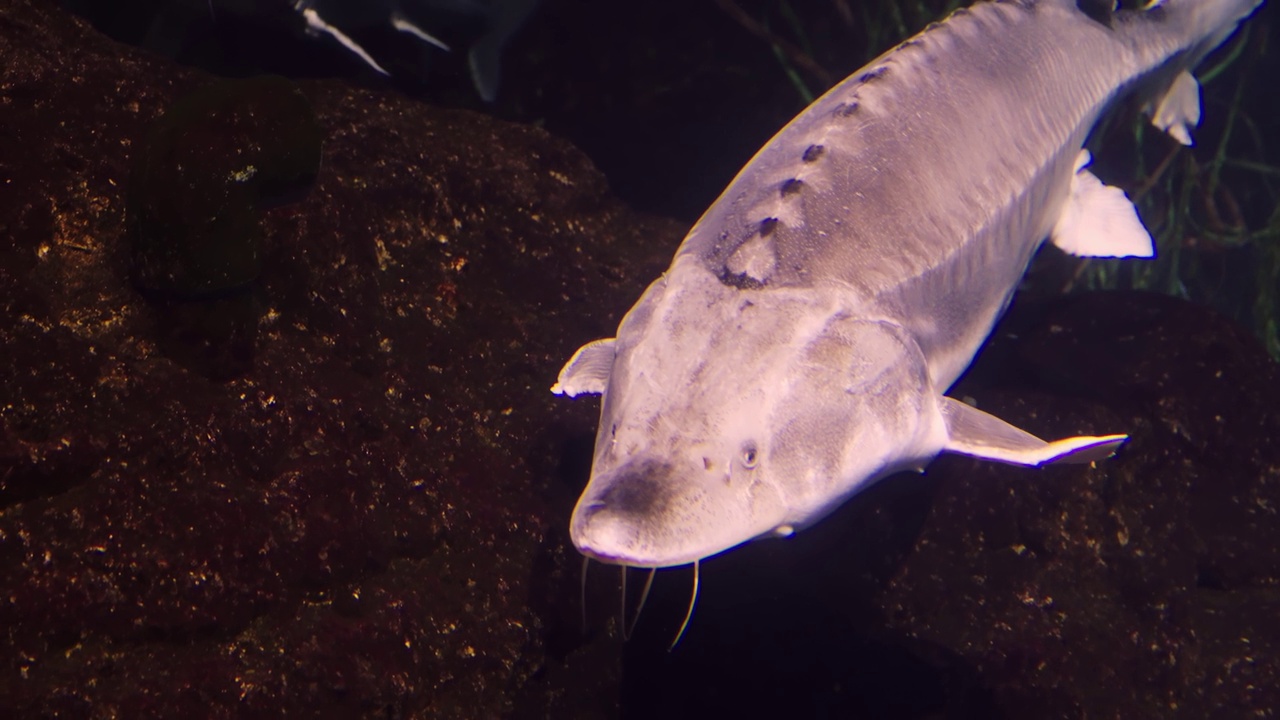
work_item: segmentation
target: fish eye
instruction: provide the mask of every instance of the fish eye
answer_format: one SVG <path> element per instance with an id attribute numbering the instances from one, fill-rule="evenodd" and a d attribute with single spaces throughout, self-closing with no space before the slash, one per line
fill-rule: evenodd
<path id="1" fill-rule="evenodd" d="M 748 469 L 753 469 L 758 463 L 759 458 L 756 446 L 752 442 L 743 446 L 741 458 L 743 466 Z"/>

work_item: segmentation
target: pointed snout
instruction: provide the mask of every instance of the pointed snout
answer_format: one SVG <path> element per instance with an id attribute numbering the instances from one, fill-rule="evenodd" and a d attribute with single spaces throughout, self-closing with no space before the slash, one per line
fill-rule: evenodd
<path id="1" fill-rule="evenodd" d="M 679 516 L 678 509 L 681 492 L 671 464 L 637 458 L 606 474 L 594 477 L 575 508 L 570 526 L 571 538 L 576 548 L 585 555 L 602 562 L 635 567 L 660 567 L 683 564 L 690 561 L 673 557 L 682 543 L 673 534 L 673 519 Z"/>
<path id="2" fill-rule="evenodd" d="M 576 506 L 569 526 L 574 546 L 586 556 L 606 563 L 643 568 L 660 568 L 690 564 L 772 531 L 784 523 L 785 505 L 768 483 L 732 482 L 721 472 L 707 470 L 699 455 L 694 462 L 684 463 L 640 457 L 631 458 L 616 468 L 594 475 Z"/>
<path id="3" fill-rule="evenodd" d="M 607 563 L 640 567 L 645 565 L 633 550 L 639 543 L 634 518 L 602 502 L 593 502 L 586 505 L 580 504 L 575 511 L 571 526 L 571 538 L 576 548 L 583 554 L 593 559 Z"/>

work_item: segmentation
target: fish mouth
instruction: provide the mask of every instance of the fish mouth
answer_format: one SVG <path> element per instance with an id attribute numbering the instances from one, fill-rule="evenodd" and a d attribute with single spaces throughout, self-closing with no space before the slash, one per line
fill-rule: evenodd
<path id="1" fill-rule="evenodd" d="M 639 558 L 617 553 L 597 550 L 586 544 L 575 542 L 575 546 L 579 553 L 588 558 L 604 564 L 641 569 L 654 569 L 671 566 L 659 564 Z"/>

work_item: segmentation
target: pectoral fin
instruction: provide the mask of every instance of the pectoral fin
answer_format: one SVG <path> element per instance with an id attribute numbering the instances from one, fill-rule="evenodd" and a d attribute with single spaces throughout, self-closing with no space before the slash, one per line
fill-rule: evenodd
<path id="1" fill-rule="evenodd" d="M 595 340 L 583 346 L 576 351 L 559 373 L 557 381 L 551 388 L 551 392 L 572 397 L 581 394 L 599 394 L 604 392 L 612 369 L 615 355 L 613 338 Z"/>
<path id="2" fill-rule="evenodd" d="M 1052 463 L 1086 463 L 1101 460 L 1111 456 L 1119 446 L 1127 440 L 1127 435 L 1084 436 L 1046 442 L 993 416 L 956 400 L 943 396 L 940 405 L 949 438 L 943 450 L 1010 464 L 1036 466 Z"/>
<path id="3" fill-rule="evenodd" d="M 1076 162 L 1076 168 L 1067 202 L 1052 232 L 1051 241 L 1062 250 L 1073 255 L 1095 257 L 1152 257 L 1154 253 L 1153 241 L 1138 216 L 1135 208 L 1121 189 L 1104 184 L 1085 168 L 1091 160 L 1088 150 L 1081 150 Z"/>
<path id="4" fill-rule="evenodd" d="M 1198 125 L 1201 116 L 1200 87 L 1196 79 L 1187 71 L 1182 71 L 1174 80 L 1165 93 L 1149 102 L 1145 109 L 1153 125 L 1166 132 L 1181 144 L 1188 146 L 1193 144 L 1190 130 Z"/>

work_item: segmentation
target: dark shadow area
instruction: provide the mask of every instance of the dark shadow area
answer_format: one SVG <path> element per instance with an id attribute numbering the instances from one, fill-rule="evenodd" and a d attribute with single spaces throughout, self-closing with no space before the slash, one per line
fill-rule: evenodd
<path id="1" fill-rule="evenodd" d="M 624 645 L 623 716 L 633 718 L 771 717 L 910 718 L 999 718 L 964 662 L 941 651 L 909 645 L 903 637 L 882 630 L 874 598 L 912 544 L 929 508 L 933 483 L 921 475 L 903 474 L 889 478 L 856 497 L 823 522 L 786 540 L 761 540 L 702 563 L 699 598 L 687 631 L 673 651 L 667 651 L 688 605 L 692 579 L 691 567 L 660 571 L 632 638 Z M 616 568 L 593 569 L 596 584 L 615 588 L 604 608 L 592 608 L 593 623 L 602 623 L 605 612 L 618 613 Z M 644 573 L 634 569 L 629 575 L 629 612 L 633 612 Z"/>

